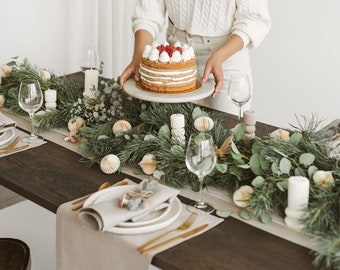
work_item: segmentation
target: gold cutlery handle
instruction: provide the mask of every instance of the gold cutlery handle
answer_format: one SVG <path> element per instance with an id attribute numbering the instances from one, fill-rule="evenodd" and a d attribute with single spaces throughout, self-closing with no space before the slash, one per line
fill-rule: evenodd
<path id="1" fill-rule="evenodd" d="M 180 235 L 173 237 L 167 240 L 156 245 L 142 251 L 141 253 L 144 255 L 149 253 L 153 251 L 169 244 L 181 238 L 181 235 Z"/>
<path id="2" fill-rule="evenodd" d="M 148 246 L 158 240 L 172 232 L 176 230 L 177 229 L 173 229 L 169 230 L 153 238 L 144 244 L 137 248 L 137 250 L 143 254 L 143 252 L 144 248 Z"/>
<path id="3" fill-rule="evenodd" d="M 171 238 L 165 241 L 155 245 L 149 248 L 144 250 L 141 252 L 143 255 L 151 252 L 162 247 L 171 243 L 181 238 L 186 238 L 195 234 L 203 230 L 208 227 L 208 224 L 205 224 L 200 226 L 186 232 Z"/>

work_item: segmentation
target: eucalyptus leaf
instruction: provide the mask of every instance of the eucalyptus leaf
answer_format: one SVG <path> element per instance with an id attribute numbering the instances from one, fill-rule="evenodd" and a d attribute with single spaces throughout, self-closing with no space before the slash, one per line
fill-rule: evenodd
<path id="1" fill-rule="evenodd" d="M 238 154 L 233 152 L 232 150 L 230 153 L 234 160 L 238 160 L 242 159 L 242 154 Z"/>
<path id="2" fill-rule="evenodd" d="M 239 212 L 241 213 L 239 214 L 242 219 L 247 220 L 251 219 L 251 216 L 248 210 L 247 209 L 243 209 Z"/>
<path id="3" fill-rule="evenodd" d="M 288 191 L 288 179 L 284 179 L 286 180 L 282 180 L 282 181 L 277 183 L 276 185 L 279 189 L 280 191 L 285 192 L 287 189 Z"/>
<path id="4" fill-rule="evenodd" d="M 244 138 L 245 132 L 245 123 L 243 122 L 239 123 L 238 123 L 233 130 L 234 137 L 236 141 L 242 140 Z"/>
<path id="5" fill-rule="evenodd" d="M 232 140 L 231 142 L 231 147 L 232 151 L 236 154 L 240 154 L 240 153 L 236 145 Z"/>
<path id="6" fill-rule="evenodd" d="M 148 134 L 144 136 L 144 141 L 149 141 L 158 139 L 154 136 L 154 135 Z"/>
<path id="7" fill-rule="evenodd" d="M 267 212 L 265 212 L 261 215 L 260 219 L 262 223 L 267 224 L 271 223 L 272 221 L 271 215 Z"/>
<path id="8" fill-rule="evenodd" d="M 299 167 L 297 167 L 296 169 L 295 167 L 294 174 L 296 176 L 304 176 L 305 178 L 306 175 L 303 169 Z"/>
<path id="9" fill-rule="evenodd" d="M 182 146 L 178 145 L 173 145 L 170 150 L 170 151 L 174 156 L 178 156 L 183 155 L 185 151 Z"/>
<path id="10" fill-rule="evenodd" d="M 273 148 L 273 151 L 286 158 L 288 158 L 288 156 L 286 154 L 275 148 Z"/>
<path id="11" fill-rule="evenodd" d="M 318 172 L 318 168 L 316 166 L 312 165 L 313 166 L 308 167 L 308 174 L 309 178 L 313 178 L 312 177 L 317 170 Z"/>
<path id="12" fill-rule="evenodd" d="M 315 159 L 315 156 L 313 154 L 309 153 L 304 153 L 300 155 L 299 159 L 299 163 L 306 166 L 306 167 L 311 165 L 311 163 L 312 165 Z"/>
<path id="13" fill-rule="evenodd" d="M 280 162 L 276 161 L 274 162 L 273 162 L 271 166 L 271 171 L 272 169 L 273 174 L 278 175 L 278 176 L 282 174 L 281 170 L 280 172 L 279 164 L 278 163 Z"/>
<path id="14" fill-rule="evenodd" d="M 262 176 L 258 176 L 254 178 L 251 183 L 254 187 L 260 187 L 264 184 L 265 180 Z"/>
<path id="15" fill-rule="evenodd" d="M 204 115 L 204 112 L 198 107 L 197 107 L 193 110 L 192 115 L 193 120 L 194 120 Z"/>
<path id="16" fill-rule="evenodd" d="M 290 161 L 286 158 L 285 157 L 280 160 L 279 167 L 281 172 L 289 175 L 290 171 L 292 166 Z"/>
<path id="17" fill-rule="evenodd" d="M 302 134 L 300 133 L 294 132 L 296 133 L 293 133 L 290 137 L 289 142 L 294 145 L 297 146 L 299 142 L 300 142 L 302 138 Z"/>
<path id="18" fill-rule="evenodd" d="M 168 125 L 163 125 L 160 129 L 158 133 L 158 135 L 161 139 L 162 138 L 170 139 L 171 135 L 170 129 Z"/>
<path id="19" fill-rule="evenodd" d="M 262 175 L 263 173 L 263 172 L 260 165 L 260 156 L 259 154 L 256 154 L 252 155 L 249 161 L 250 168 L 252 172 L 256 175 Z"/>
<path id="20" fill-rule="evenodd" d="M 222 173 L 226 173 L 228 170 L 228 164 L 224 163 L 225 164 L 216 163 L 215 168 L 218 172 Z"/>
<path id="21" fill-rule="evenodd" d="M 228 217 L 233 213 L 232 210 L 217 210 L 216 213 L 216 215 L 223 218 L 227 218 Z"/>

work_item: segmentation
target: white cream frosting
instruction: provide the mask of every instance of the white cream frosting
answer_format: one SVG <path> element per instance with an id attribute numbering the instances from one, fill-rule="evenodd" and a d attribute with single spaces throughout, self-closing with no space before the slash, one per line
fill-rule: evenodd
<path id="1" fill-rule="evenodd" d="M 158 61 L 159 57 L 159 53 L 158 49 L 154 48 L 156 49 L 152 49 L 148 57 L 149 60 L 152 61 Z"/>
<path id="2" fill-rule="evenodd" d="M 152 49 L 152 46 L 150 45 L 146 45 L 144 48 L 142 55 L 143 58 L 148 58 Z"/>
<path id="3" fill-rule="evenodd" d="M 164 51 L 160 54 L 159 59 L 159 60 L 161 63 L 165 63 L 170 62 L 170 58 L 169 54 L 165 51 Z"/>
<path id="4" fill-rule="evenodd" d="M 176 49 L 178 47 L 182 49 L 182 55 L 181 52 L 177 50 L 173 52 L 171 58 L 165 50 L 161 54 L 157 48 L 160 45 L 155 41 L 150 45 L 146 45 L 143 51 L 142 57 L 150 60 L 151 61 L 159 61 L 163 63 L 170 62 L 174 62 L 187 61 L 194 58 L 195 57 L 195 53 L 193 48 L 188 46 L 187 44 L 183 44 L 183 46 L 180 42 L 176 41 L 173 45 Z M 161 44 L 165 47 L 169 45 L 168 41 Z M 179 53 L 180 57 L 179 59 L 178 55 Z"/>
<path id="5" fill-rule="evenodd" d="M 174 51 L 170 60 L 172 62 L 173 62 L 177 63 L 181 61 L 181 55 L 179 51 L 175 51 L 175 53 Z"/>

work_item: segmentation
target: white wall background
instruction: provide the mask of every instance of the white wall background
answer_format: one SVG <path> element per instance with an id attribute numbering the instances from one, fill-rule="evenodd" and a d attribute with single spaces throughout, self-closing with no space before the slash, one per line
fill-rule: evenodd
<path id="1" fill-rule="evenodd" d="M 337 13 L 340 9 L 340 1 L 334 0 L 319 1 L 315 0 L 288 0 L 282 1 L 270 0 L 269 7 L 272 19 L 272 30 L 262 45 L 251 53 L 254 77 L 254 89 L 253 108 L 257 113 L 257 120 L 283 127 L 289 127 L 289 123 L 296 124 L 295 115 L 310 116 L 314 113 L 325 119 L 325 124 L 340 116 L 340 17 Z M 51 69 L 56 73 L 71 73 L 79 70 L 79 60 L 82 50 L 87 47 L 97 46 L 104 62 L 104 75 L 108 77 L 118 77 L 130 60 L 133 44 L 130 22 L 130 18 L 135 1 L 103 0 L 0 0 L 1 41 L 0 46 L 0 64 L 4 64 L 13 56 L 27 57 L 32 64 Z M 92 15 L 95 10 L 97 15 Z"/>

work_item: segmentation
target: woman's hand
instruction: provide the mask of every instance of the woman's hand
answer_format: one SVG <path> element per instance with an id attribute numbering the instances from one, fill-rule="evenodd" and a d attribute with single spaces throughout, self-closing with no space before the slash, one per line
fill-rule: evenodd
<path id="1" fill-rule="evenodd" d="M 134 75 L 135 80 L 138 81 L 140 80 L 139 67 L 142 57 L 142 53 L 144 49 L 144 48 L 147 44 L 151 44 L 153 40 L 153 38 L 149 32 L 145 30 L 138 30 L 135 34 L 134 52 L 132 60 L 128 66 L 127 66 L 123 72 L 120 77 L 120 88 L 123 89 L 123 87 L 126 81 Z"/>
<path id="2" fill-rule="evenodd" d="M 123 89 L 125 82 L 134 75 L 135 80 L 138 81 L 140 80 L 139 69 L 139 67 L 140 61 L 136 60 L 132 60 L 130 64 L 127 66 L 123 72 L 120 77 L 120 88 Z"/>
<path id="3" fill-rule="evenodd" d="M 202 82 L 206 82 L 208 80 L 209 74 L 213 75 L 215 80 L 215 84 L 214 91 L 211 96 L 212 97 L 214 98 L 218 92 L 222 89 L 223 85 L 223 72 L 222 68 L 223 60 L 221 63 L 221 59 L 218 55 L 218 54 L 217 50 L 216 52 L 212 54 L 209 58 L 206 63 L 205 68 L 203 75 Z"/>
<path id="4" fill-rule="evenodd" d="M 218 92 L 222 89 L 223 85 L 223 71 L 222 66 L 223 62 L 227 60 L 231 56 L 243 48 L 243 40 L 237 35 L 233 34 L 227 42 L 214 52 L 212 54 L 207 61 L 203 75 L 202 82 L 207 82 L 209 74 L 213 74 L 215 81 L 214 93 L 210 96 L 214 98 Z"/>

